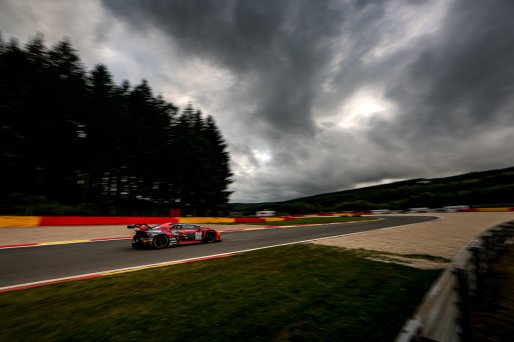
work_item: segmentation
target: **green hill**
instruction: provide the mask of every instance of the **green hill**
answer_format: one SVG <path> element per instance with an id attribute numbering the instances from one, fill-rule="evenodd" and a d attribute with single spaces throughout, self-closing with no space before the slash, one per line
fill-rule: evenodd
<path id="1" fill-rule="evenodd" d="M 334 211 L 382 209 L 382 208 L 402 210 L 414 207 L 424 207 L 437 208 L 452 205 L 469 205 L 473 207 L 514 206 L 514 166 L 509 168 L 470 173 L 442 178 L 425 179 L 421 178 L 362 188 L 322 194 L 280 202 L 250 203 L 233 203 L 232 207 L 234 211 L 250 214 L 257 210 L 270 209 L 285 213 L 329 212 Z"/>

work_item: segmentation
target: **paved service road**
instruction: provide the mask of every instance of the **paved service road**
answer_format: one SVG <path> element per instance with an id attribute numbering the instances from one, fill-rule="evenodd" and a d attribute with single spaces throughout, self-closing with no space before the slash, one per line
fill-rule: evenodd
<path id="1" fill-rule="evenodd" d="M 130 247 L 130 240 L 109 241 L 55 245 L 8 249 L 0 249 L 0 287 L 43 281 L 53 279 L 107 271 L 123 268 L 214 255 L 301 241 L 366 231 L 433 220 L 436 217 L 422 216 L 396 216 L 377 221 L 346 224 L 337 224 L 243 231 L 226 233 L 222 233 L 223 242 L 219 243 L 192 245 L 175 248 L 169 248 L 161 250 L 137 250 Z"/>

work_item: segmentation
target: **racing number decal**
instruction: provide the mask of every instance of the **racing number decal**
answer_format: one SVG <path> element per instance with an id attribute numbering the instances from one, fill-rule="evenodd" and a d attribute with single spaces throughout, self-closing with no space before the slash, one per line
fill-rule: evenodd
<path id="1" fill-rule="evenodd" d="M 195 240 L 202 240 L 202 232 L 195 232 Z"/>

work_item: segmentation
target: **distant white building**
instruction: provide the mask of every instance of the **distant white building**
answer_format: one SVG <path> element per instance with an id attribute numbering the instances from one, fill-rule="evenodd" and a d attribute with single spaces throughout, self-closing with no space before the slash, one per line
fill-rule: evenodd
<path id="1" fill-rule="evenodd" d="M 276 212 L 277 211 L 268 210 L 264 210 L 262 211 L 258 211 L 256 212 L 256 216 L 261 217 L 268 217 L 275 216 Z"/>
<path id="2" fill-rule="evenodd" d="M 446 212 L 458 212 L 459 210 L 463 210 L 470 209 L 470 206 L 466 205 L 458 205 L 454 206 L 444 206 L 443 209 Z"/>
<path id="3" fill-rule="evenodd" d="M 410 207 L 409 212 L 414 213 L 423 213 L 430 212 L 431 210 L 430 208 L 426 207 L 422 207 L 418 208 L 411 208 Z"/>
<path id="4" fill-rule="evenodd" d="M 377 210 L 371 210 L 371 213 L 376 215 L 383 214 L 389 214 L 390 212 L 390 210 L 388 209 L 379 209 Z"/>

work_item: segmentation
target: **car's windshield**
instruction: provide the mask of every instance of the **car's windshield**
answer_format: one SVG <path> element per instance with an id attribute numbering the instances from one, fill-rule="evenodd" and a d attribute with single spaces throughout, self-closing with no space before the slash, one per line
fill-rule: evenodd
<path id="1" fill-rule="evenodd" d="M 191 224 L 174 224 L 172 227 L 173 230 L 196 230 L 200 228 L 200 226 Z"/>

